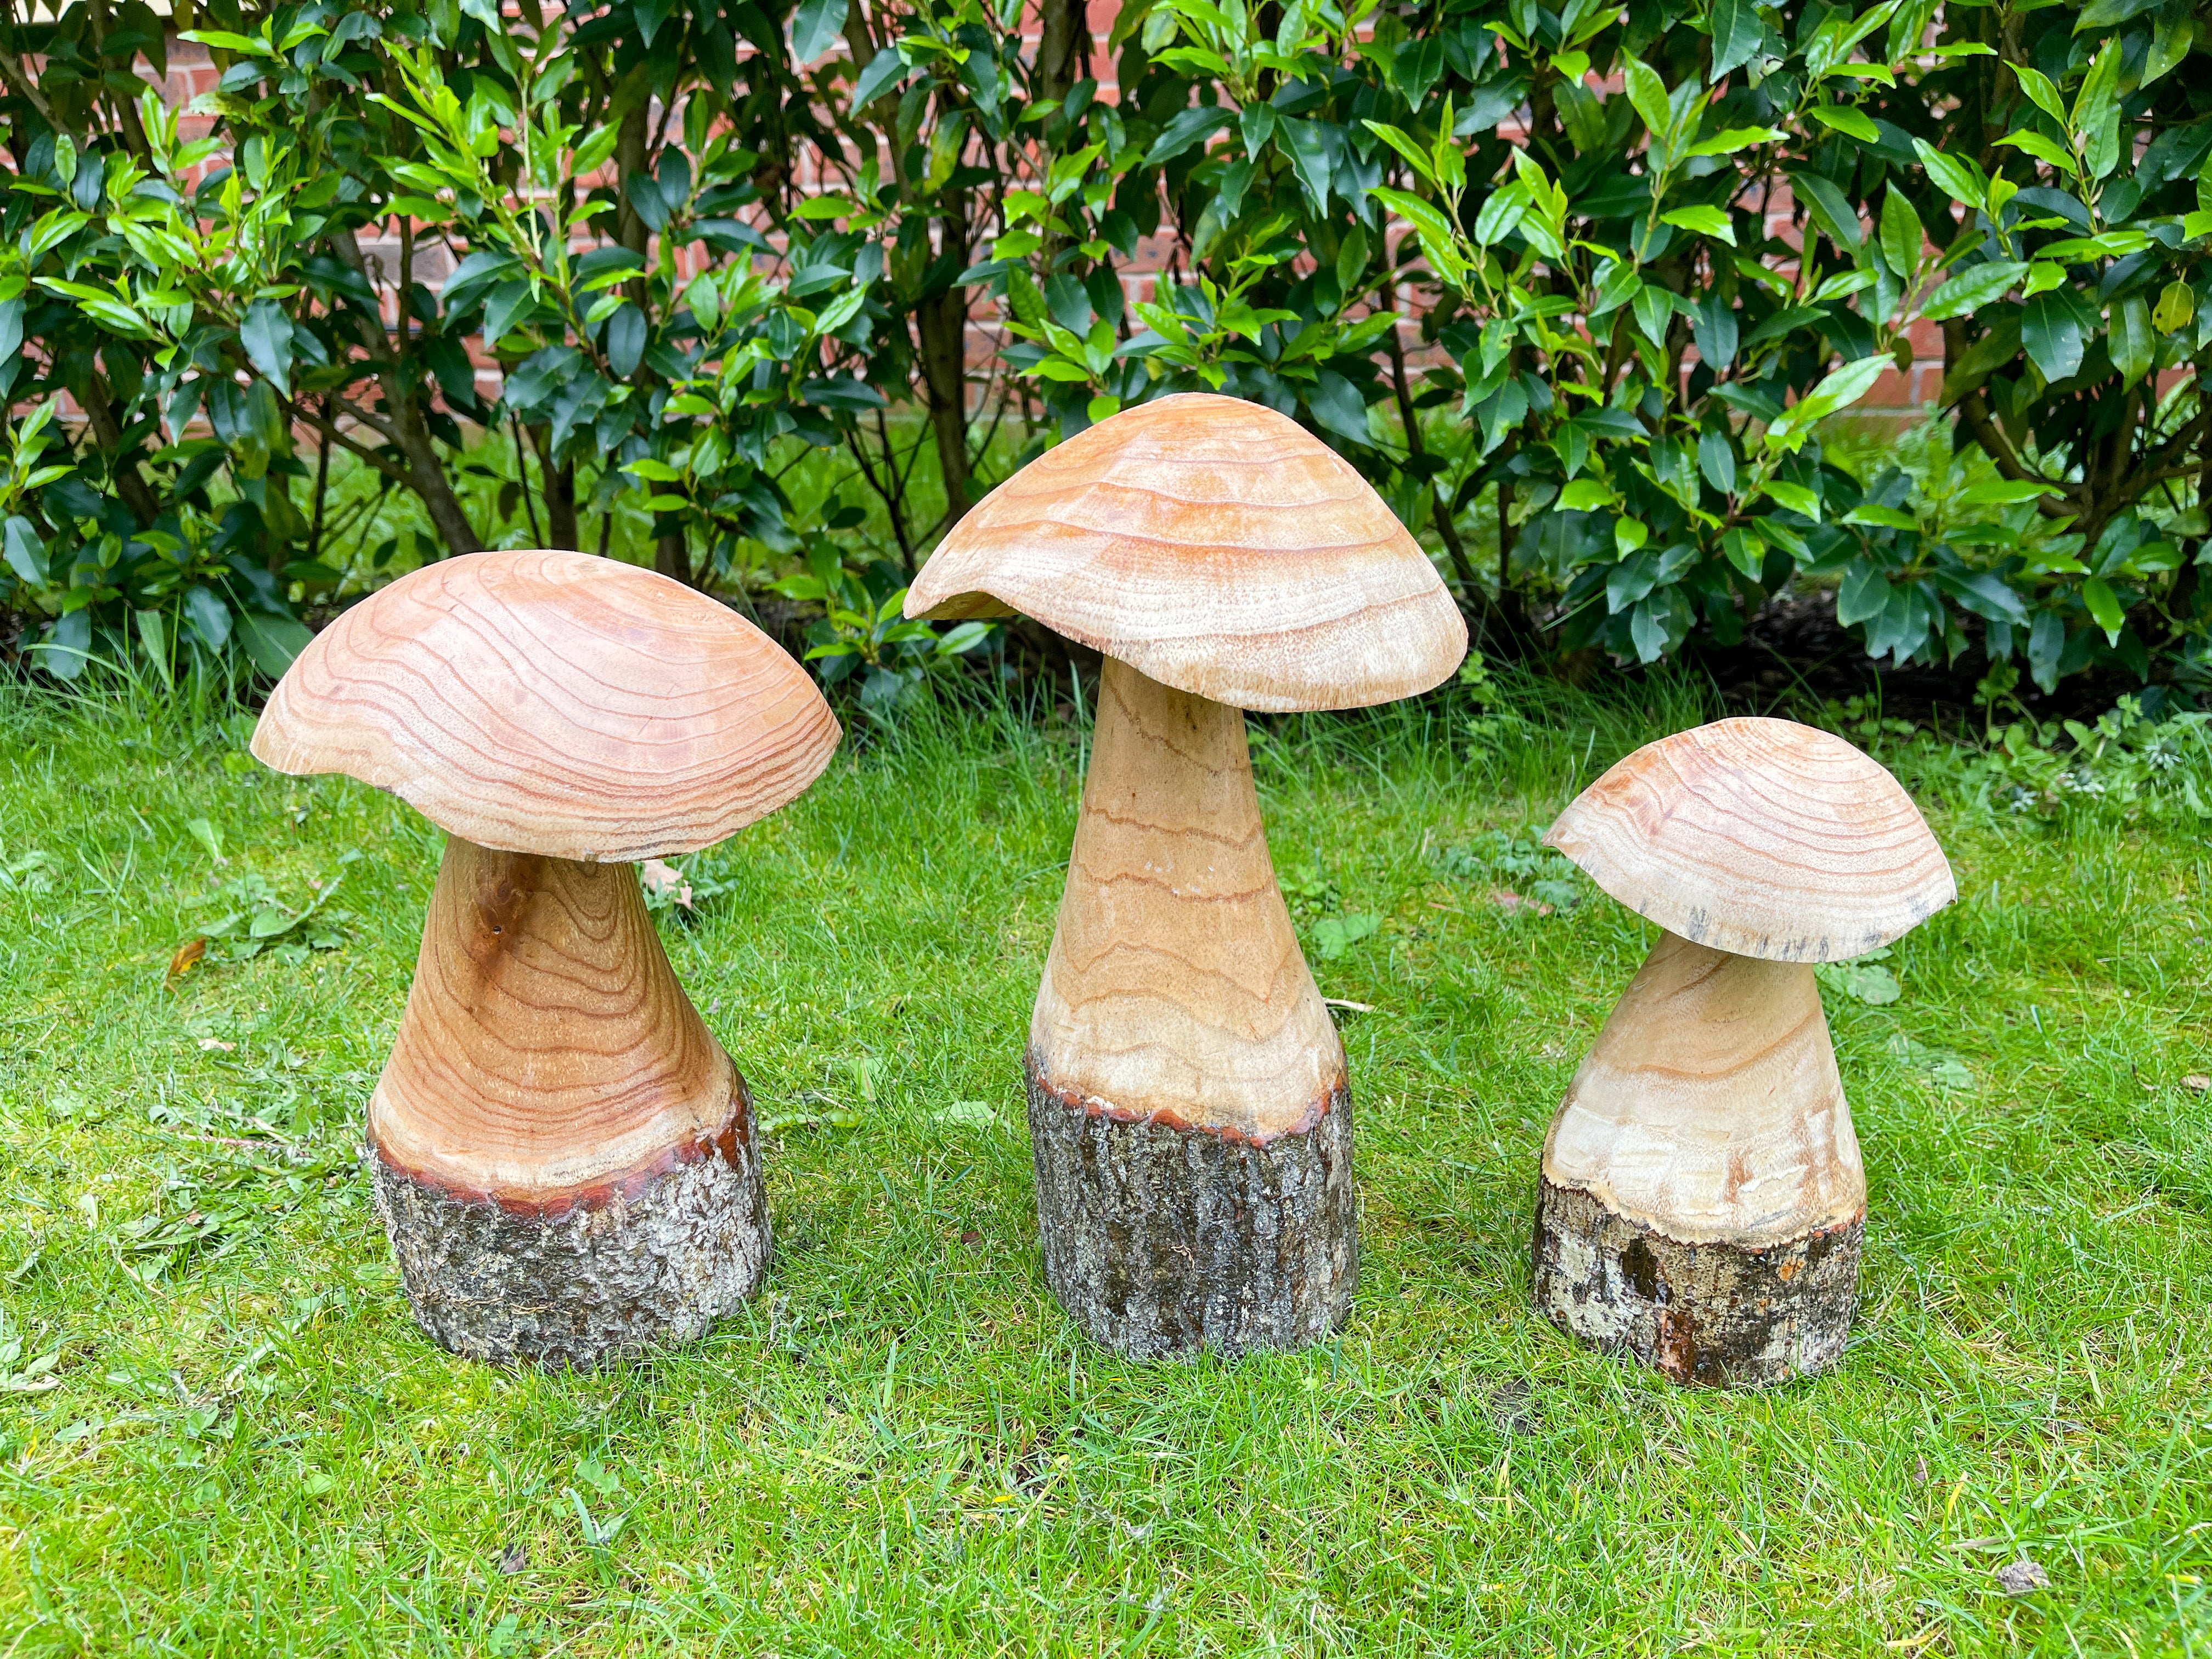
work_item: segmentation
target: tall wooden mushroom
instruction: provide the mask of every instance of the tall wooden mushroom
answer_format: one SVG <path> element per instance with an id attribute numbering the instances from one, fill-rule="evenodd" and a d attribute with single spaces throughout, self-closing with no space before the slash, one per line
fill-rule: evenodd
<path id="1" fill-rule="evenodd" d="M 258 758 L 289 774 L 342 772 L 398 795 L 448 833 L 414 981 L 394 1048 L 369 1104 L 368 1141 L 375 1191 L 416 1317 L 436 1340 L 468 1357 L 585 1365 L 616 1352 L 695 1335 L 753 1291 L 770 1243 L 757 1135 L 745 1085 L 681 989 L 643 905 L 635 860 L 704 848 L 790 801 L 824 769 L 841 732 L 805 672 L 763 633 L 707 597 L 648 571 L 573 552 L 479 554 L 425 566 L 344 613 L 303 651 L 272 695 L 252 743 Z"/>
<path id="2" fill-rule="evenodd" d="M 1451 673 L 1466 652 L 1465 626 L 1425 556 L 1353 469 L 1288 418 L 1234 398 L 1195 395 L 1168 398 L 1114 416 L 1048 453 L 992 492 L 939 547 L 909 592 L 908 615 L 964 617 L 1011 607 L 1105 654 L 1093 746 L 1061 906 L 1033 1013 L 1025 1068 L 1047 1278 L 1061 1303 L 1094 1340 L 1130 1356 L 1296 1346 L 1322 1337 L 1346 1316 L 1357 1268 L 1350 1104 L 1344 1052 L 1299 949 L 1267 855 L 1241 712 L 1340 708 L 1379 703 L 1427 690 Z"/>
<path id="3" fill-rule="evenodd" d="M 1899 936 L 1956 896 L 1949 866 L 1917 807 L 1887 770 L 1839 737 L 1785 720 L 1735 718 L 1683 732 L 1638 750 L 1605 774 L 1564 811 L 1545 837 L 1613 897 L 1659 926 L 1662 933 L 1573 1079 L 1545 1142 L 1534 1243 L 1534 1304 L 1556 1324 L 1593 1344 L 1632 1354 L 1680 1382 L 1773 1384 L 1832 1365 L 1841 1354 L 1856 1304 L 1867 1184 L 1812 965 L 1861 955 Z"/>

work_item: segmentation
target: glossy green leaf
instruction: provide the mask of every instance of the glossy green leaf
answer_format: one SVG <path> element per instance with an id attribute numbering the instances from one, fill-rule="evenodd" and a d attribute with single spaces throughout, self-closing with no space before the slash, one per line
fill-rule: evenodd
<path id="1" fill-rule="evenodd" d="M 793 62 L 810 64 L 823 56 L 842 39 L 851 0 L 800 0 L 793 17 L 791 35 Z"/>
<path id="2" fill-rule="evenodd" d="M 1933 291 L 1923 308 L 1922 315 L 1934 321 L 1972 313 L 1984 305 L 1998 299 L 2026 275 L 2029 266 L 2021 261 L 1996 261 L 1960 269 Z"/>
<path id="3" fill-rule="evenodd" d="M 1668 631 L 1649 602 L 1638 604 L 1631 615 L 1630 633 L 1640 662 L 1647 664 L 1656 661 L 1664 653 L 1668 644 Z"/>
<path id="4" fill-rule="evenodd" d="M 2117 644 L 2119 634 L 2125 624 L 2124 610 L 2110 585 L 2101 578 L 2091 577 L 2084 581 L 2082 590 L 2084 604 L 2092 618 L 2106 634 L 2108 644 Z"/>
<path id="5" fill-rule="evenodd" d="M 1731 566 L 1748 580 L 1758 581 L 1763 579 L 1765 555 L 1765 543 L 1760 537 L 1747 529 L 1738 528 L 1726 532 L 1723 538 L 1723 556 Z"/>
<path id="6" fill-rule="evenodd" d="M 1822 515 L 1820 499 L 1809 488 L 1780 480 L 1769 480 L 1763 487 L 1764 493 L 1782 507 L 1816 523 L 1820 522 Z"/>
<path id="7" fill-rule="evenodd" d="M 2090 3 L 2084 7 L 2075 25 L 2075 32 L 2079 33 L 2091 28 L 2107 27 L 2124 22 L 2160 4 L 2163 0 L 2090 0 Z"/>
<path id="8" fill-rule="evenodd" d="M 294 619 L 247 612 L 237 617 L 237 637 L 256 667 L 270 680 L 280 678 L 312 640 L 312 633 L 302 624 Z"/>
<path id="9" fill-rule="evenodd" d="M 2110 310 L 2107 336 L 2108 351 L 2115 368 L 2122 374 L 2124 386 L 2131 386 L 2144 378 L 2154 362 L 2156 337 L 2153 331 L 2148 302 L 2142 295 L 2134 295 L 2115 302 Z"/>
<path id="10" fill-rule="evenodd" d="M 1607 574 L 1605 588 L 1608 611 L 1616 614 L 1626 611 L 1648 595 L 1658 581 L 1658 562 L 1654 550 L 1634 551 L 1617 563 Z"/>
<path id="11" fill-rule="evenodd" d="M 1880 143 L 1880 134 L 1872 119 L 1854 106 L 1828 103 L 1813 105 L 1806 112 L 1825 126 L 1868 143 Z"/>
<path id="12" fill-rule="evenodd" d="M 2016 77 L 2022 89 L 2037 106 L 2051 116 L 2063 129 L 2069 125 L 2069 112 L 2057 88 L 2042 72 L 2027 64 L 2014 63 L 2007 65 Z"/>
<path id="13" fill-rule="evenodd" d="M 1624 54 L 1623 70 L 1625 87 L 1631 104 L 1654 139 L 1663 139 L 1668 132 L 1673 117 L 1666 87 L 1656 71 L 1638 58 Z"/>
<path id="14" fill-rule="evenodd" d="M 1698 469 L 1710 484 L 1724 495 L 1734 493 L 1737 482 L 1737 462 L 1734 446 L 1727 433 L 1708 431 L 1700 435 L 1698 447 Z"/>
<path id="15" fill-rule="evenodd" d="M 2038 613 L 2030 632 L 2027 650 L 2031 675 L 2039 687 L 2047 692 L 2057 689 L 2058 663 L 2065 644 L 2065 628 L 2061 617 L 2048 610 Z"/>
<path id="16" fill-rule="evenodd" d="M 1993 480 L 1974 484 L 1961 491 L 1955 498 L 1958 504 L 1964 506 L 2010 505 L 2060 493 L 2056 486 L 2025 480 Z"/>
<path id="17" fill-rule="evenodd" d="M 1886 193 L 1878 223 L 1879 246 L 1893 273 L 1902 281 L 1909 281 L 1916 270 L 1922 257 L 1926 239 L 1922 222 L 1903 193 L 1893 187 Z"/>
<path id="18" fill-rule="evenodd" d="M 1806 205 L 1814 219 L 1840 248 L 1856 256 L 1863 245 L 1863 234 L 1856 210 L 1836 183 L 1820 173 L 1803 172 L 1790 176 L 1793 191 Z"/>
<path id="19" fill-rule="evenodd" d="M 1661 219 L 1663 223 L 1704 235 L 1715 237 L 1734 246 L 1737 241 L 1729 215 L 1717 207 L 1695 205 L 1665 213 Z"/>
<path id="20" fill-rule="evenodd" d="M 2080 169 L 2073 155 L 2047 136 L 2027 129 L 2007 135 L 1997 141 L 2001 144 L 2015 148 L 2045 162 L 2069 177 L 2079 177 Z"/>
<path id="21" fill-rule="evenodd" d="M 1453 227 L 1449 218 L 1433 204 L 1411 193 L 1383 186 L 1377 186 L 1370 192 L 1376 198 L 1389 206 L 1425 235 L 1448 243 L 1453 235 Z"/>
<path id="22" fill-rule="evenodd" d="M 1355 388 L 1345 377 L 1333 371 L 1322 371 L 1307 398 L 1308 405 L 1324 428 L 1354 442 L 1364 445 L 1373 442 L 1368 422 L 1366 406 Z"/>
<path id="23" fill-rule="evenodd" d="M 1828 374 L 1813 391 L 1786 411 L 1784 418 L 1769 428 L 1765 441 L 1775 447 L 1795 448 L 1812 425 L 1857 403 L 1883 374 L 1893 367 L 1890 357 L 1879 354 L 1844 365 Z"/>
<path id="24" fill-rule="evenodd" d="M 2185 59 L 2201 33 L 2201 26 L 2185 0 L 2179 5 L 2169 0 L 2154 27 L 2152 43 L 2141 71 L 2140 85 L 2148 86 L 2163 76 Z"/>
<path id="25" fill-rule="evenodd" d="M 1668 290 L 1648 285 L 1638 290 L 1632 302 L 1632 310 L 1639 330 L 1655 345 L 1662 346 L 1675 309 L 1675 297 Z"/>
<path id="26" fill-rule="evenodd" d="M 2108 39 L 2093 61 L 2077 95 L 2069 125 L 2076 142 L 2082 145 L 2087 170 L 2092 178 L 2105 179 L 2117 164 L 2120 149 L 2118 103 L 2123 41 L 2117 36 Z"/>
<path id="27" fill-rule="evenodd" d="M 239 325 L 240 343 L 252 363 L 276 386 L 279 392 L 289 397 L 290 369 L 293 359 L 293 332 L 291 321 L 280 305 L 272 301 L 262 300 L 251 304 Z"/>
<path id="28" fill-rule="evenodd" d="M 2037 295 L 2027 301 L 2022 313 L 2021 337 L 2023 348 L 2047 382 L 2069 379 L 2081 366 L 2085 344 L 2081 322 L 2069 296 L 2053 292 Z"/>
<path id="29" fill-rule="evenodd" d="M 1234 109 L 1216 104 L 1201 104 L 1177 112 L 1168 122 L 1145 156 L 1146 166 L 1155 166 L 1176 157 L 1237 119 Z"/>
<path id="30" fill-rule="evenodd" d="M 232 621 L 229 607 L 209 586 L 195 583 L 184 592 L 182 605 L 185 616 L 199 638 L 210 650 L 220 651 L 230 637 Z"/>
<path id="31" fill-rule="evenodd" d="M 1567 510 L 1591 511 L 1610 505 L 1618 498 L 1611 486 L 1600 478 L 1586 477 L 1570 482 L 1562 490 L 1559 499 L 1559 507 Z"/>
<path id="32" fill-rule="evenodd" d="M 46 581 L 44 544 L 32 520 L 19 514 L 11 514 L 0 527 L 0 551 L 3 551 L 6 562 L 22 583 L 34 590 L 44 587 Z"/>
<path id="33" fill-rule="evenodd" d="M 1275 132 L 1275 143 L 1291 159 L 1297 178 L 1315 210 L 1325 213 L 1330 198 L 1334 160 L 1327 128 L 1318 121 L 1304 118 L 1286 118 L 1279 121 Z"/>
<path id="34" fill-rule="evenodd" d="M 1717 82 L 1750 61 L 1759 48 L 1764 27 L 1753 0 L 1714 0 L 1709 20 L 1711 40 L 1711 60 L 1708 81 Z"/>
<path id="35" fill-rule="evenodd" d="M 1730 155 L 1756 145 L 1781 141 L 1788 136 L 1779 130 L 1771 127 L 1725 128 L 1692 146 L 1686 153 L 1691 157 Z"/>
<path id="36" fill-rule="evenodd" d="M 1989 186 L 1972 161 L 1964 161 L 1936 149 L 1923 138 L 1915 137 L 1913 145 L 1933 180 L 1957 202 L 1971 209 L 1981 210 L 1985 204 Z"/>
<path id="37" fill-rule="evenodd" d="M 1879 617 L 1890 604 L 1893 591 L 1889 580 L 1872 561 L 1863 557 L 1853 560 L 1845 569 L 1837 589 L 1836 617 L 1839 624 L 1849 628 Z"/>

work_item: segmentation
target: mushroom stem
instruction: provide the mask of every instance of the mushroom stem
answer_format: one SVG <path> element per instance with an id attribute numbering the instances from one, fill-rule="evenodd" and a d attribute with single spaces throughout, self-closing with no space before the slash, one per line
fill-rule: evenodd
<path id="1" fill-rule="evenodd" d="M 1034 1011 L 1026 1066 L 1048 1277 L 1063 1304 L 1095 1340 L 1128 1354 L 1296 1346 L 1323 1337 L 1346 1313 L 1356 1268 L 1349 1099 L 1343 1050 L 1302 955 L 1267 855 L 1241 710 L 1169 688 L 1109 658 L 1102 683 L 1091 763 L 1057 926 Z"/>
<path id="2" fill-rule="evenodd" d="M 1680 1382 L 1763 1385 L 1827 1367 L 1839 1357 L 1853 1312 L 1866 1202 L 1864 1174 L 1812 967 L 1731 955 L 1663 932 L 1571 1084 L 1545 1143 L 1534 1245 L 1534 1305 L 1565 1330 L 1601 1346 L 1628 1352 Z"/>
<path id="3" fill-rule="evenodd" d="M 492 850 L 450 836 L 429 908 L 416 973 L 392 1053 L 369 1105 L 368 1141 L 378 1193 L 417 1319 L 444 1346 L 472 1357 L 591 1364 L 612 1351 L 696 1334 L 757 1287 L 768 1252 L 767 1218 L 750 1102 L 744 1083 L 680 988 L 643 903 L 635 867 Z"/>

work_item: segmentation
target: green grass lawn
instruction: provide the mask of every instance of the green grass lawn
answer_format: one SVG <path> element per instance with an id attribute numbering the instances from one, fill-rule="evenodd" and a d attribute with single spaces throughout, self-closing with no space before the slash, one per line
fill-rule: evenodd
<path id="1" fill-rule="evenodd" d="M 1698 716 L 1680 691 L 1609 705 L 1550 696 L 1470 745 L 1464 704 L 1284 726 L 1257 743 L 1273 845 L 1325 994 L 1372 1006 L 1342 1015 L 1356 1103 L 1365 1253 L 1352 1324 L 1330 1346 L 1232 1364 L 1127 1364 L 1080 1340 L 1042 1285 L 1017 1066 L 1073 821 L 1081 729 L 987 720 L 844 755 L 811 793 L 702 863 L 729 885 L 696 921 L 663 926 L 675 965 L 764 1109 L 777 1253 L 759 1300 L 696 1345 L 597 1376 L 494 1371 L 430 1346 L 409 1319 L 354 1152 L 365 1103 L 402 1008 L 438 840 L 407 808 L 346 781 L 278 778 L 243 755 L 245 726 L 0 705 L 0 1658 L 56 1652 L 816 1653 L 2212 1652 L 2212 1100 L 2185 1080 L 2212 1069 L 2212 840 L 2080 815 L 2052 823 L 1927 802 L 1963 897 L 1894 949 L 1895 1001 L 1828 995 L 1872 1186 L 1861 1320 L 1840 1370 L 1769 1394 L 1690 1393 L 1574 1346 L 1528 1310 L 1528 1235 L 1542 1127 L 1651 932 L 1523 840 L 1627 745 Z M 343 869 L 325 910 L 248 961 L 226 942 L 169 985 L 172 952 L 265 884 L 293 908 Z M 1994 1570 L 2027 1557 L 2050 1587 L 2013 1600 Z"/>

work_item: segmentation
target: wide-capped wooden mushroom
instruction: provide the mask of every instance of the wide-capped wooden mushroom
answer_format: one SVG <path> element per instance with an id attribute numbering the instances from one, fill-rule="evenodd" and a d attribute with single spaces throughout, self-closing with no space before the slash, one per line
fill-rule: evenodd
<path id="1" fill-rule="evenodd" d="M 1033 1014 L 1025 1064 L 1047 1277 L 1062 1304 L 1096 1341 L 1128 1355 L 1297 1346 L 1322 1337 L 1346 1316 L 1357 1270 L 1350 1103 L 1344 1051 L 1300 951 L 1270 862 L 1251 774 L 1243 710 L 1291 711 L 1371 705 L 1425 690 L 1453 672 L 1467 648 L 1463 622 L 1424 553 L 1352 468 L 1285 416 L 1230 398 L 1169 397 L 1116 416 L 1052 450 L 991 493 L 939 547 L 909 592 L 908 615 L 960 617 L 1012 607 L 1105 655 L 1093 745 L 1062 902 Z"/>
<path id="2" fill-rule="evenodd" d="M 1575 1336 L 1632 1355 L 1680 1382 L 1769 1384 L 1832 1365 L 1841 1353 L 1856 1306 L 1866 1181 L 1813 969 L 1885 945 L 1956 897 L 1948 863 L 1914 804 L 1886 769 L 1839 737 L 1787 720 L 1735 718 L 1683 732 L 1640 749 L 1606 773 L 1560 814 L 1544 839 L 1587 871 L 1602 890 L 1663 930 L 1570 1086 L 1544 1145 L 1534 1246 L 1534 1304 Z"/>
<path id="3" fill-rule="evenodd" d="M 611 1352 L 696 1334 L 757 1287 L 770 1243 L 757 1133 L 745 1085 L 680 988 L 645 908 L 635 860 L 707 848 L 792 800 L 824 769 L 841 737 L 838 724 L 804 672 L 766 635 L 709 598 L 649 571 L 574 552 L 483 553 L 425 566 L 345 612 L 303 651 L 272 694 L 251 745 L 258 759 L 288 774 L 342 772 L 401 797 L 448 834 L 414 981 L 393 1050 L 369 1104 L 368 1138 L 375 1191 L 417 1320 L 447 1348 L 477 1358 L 588 1364 Z"/>

